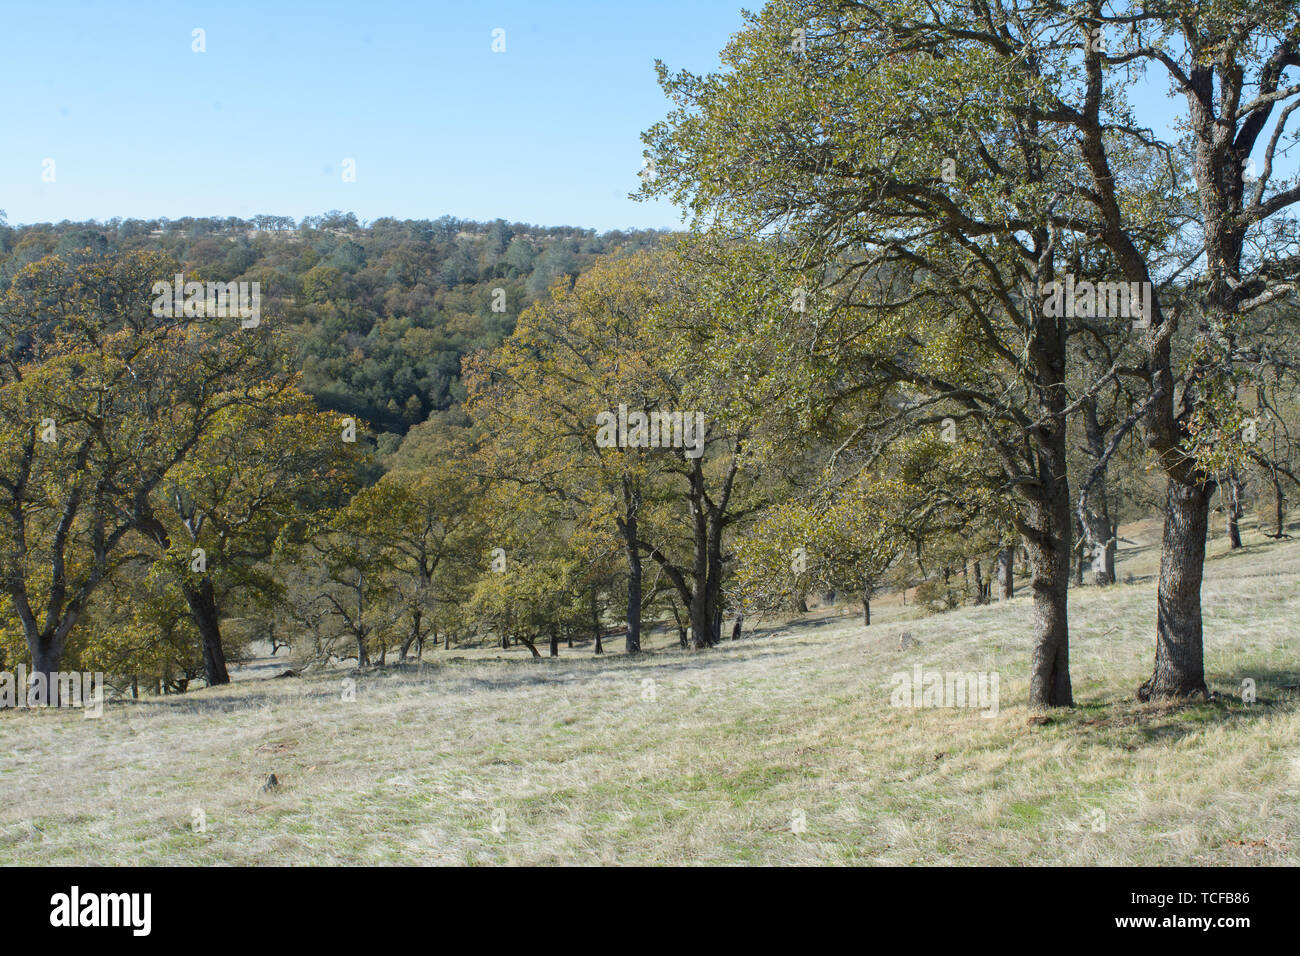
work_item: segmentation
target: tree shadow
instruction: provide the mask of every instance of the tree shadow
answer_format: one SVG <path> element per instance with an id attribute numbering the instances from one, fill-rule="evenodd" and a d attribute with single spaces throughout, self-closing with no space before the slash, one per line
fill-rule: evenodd
<path id="1" fill-rule="evenodd" d="M 1103 743 L 1132 753 L 1146 746 L 1180 740 L 1201 732 L 1211 726 L 1230 729 L 1243 728 L 1290 714 L 1300 699 L 1300 669 L 1278 668 L 1236 675 L 1210 675 L 1206 680 L 1212 691 L 1209 699 L 1139 704 L 1134 697 L 1118 701 L 1112 698 L 1095 699 L 1078 705 L 1074 720 L 1066 718 L 1061 724 L 1115 732 L 1118 736 Z M 1242 700 L 1243 682 L 1246 678 L 1255 681 L 1253 703 Z"/>

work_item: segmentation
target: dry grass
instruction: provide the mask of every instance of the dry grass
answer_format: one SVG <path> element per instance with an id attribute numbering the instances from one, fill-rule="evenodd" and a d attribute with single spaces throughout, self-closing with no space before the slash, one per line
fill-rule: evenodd
<path id="1" fill-rule="evenodd" d="M 640 659 L 564 649 L 559 660 L 527 661 L 525 651 L 430 651 L 423 666 L 360 673 L 355 702 L 341 700 L 342 672 L 285 680 L 250 679 L 176 698 L 110 704 L 99 721 L 73 713 L 9 713 L 0 718 L 0 863 L 183 864 L 528 863 L 1295 864 L 1300 857 L 1300 725 L 1296 623 L 1300 618 L 1300 544 L 1249 536 L 1246 550 L 1229 556 L 1215 540 L 1205 591 L 1208 678 L 1220 699 L 1181 707 L 1138 705 L 1132 692 L 1149 670 L 1153 644 L 1153 527 L 1128 528 L 1119 573 L 1135 582 L 1072 593 L 1072 666 L 1078 707 L 1031 726 L 1025 706 L 1029 599 L 908 621 L 915 609 L 884 601 L 870 629 L 849 616 L 766 626 L 737 643 L 700 655 L 669 649 L 666 634 Z M 997 671 L 1001 677 L 1001 714 L 988 720 L 976 710 L 891 708 L 889 675 L 917 664 L 946 671 Z M 1261 702 L 1249 707 L 1236 700 L 1243 677 L 1256 680 Z M 921 643 L 899 651 L 904 628 Z M 269 772 L 282 782 L 275 791 L 260 790 Z"/>

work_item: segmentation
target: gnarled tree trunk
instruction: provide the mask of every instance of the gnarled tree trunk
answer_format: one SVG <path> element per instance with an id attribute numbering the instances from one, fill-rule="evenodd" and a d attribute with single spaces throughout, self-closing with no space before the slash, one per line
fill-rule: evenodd
<path id="1" fill-rule="evenodd" d="M 1207 694 L 1203 670 L 1203 639 L 1200 594 L 1202 582 L 1211 487 L 1204 484 L 1183 483 L 1171 478 L 1168 483 L 1166 512 L 1162 540 L 1162 555 L 1157 595 L 1157 644 L 1153 675 L 1139 688 L 1138 695 L 1141 700 L 1173 698 Z"/>
<path id="2" fill-rule="evenodd" d="M 1073 706 L 1072 688 L 1069 670 L 1068 623 L 1068 589 L 1072 550 L 1073 518 L 1065 467 L 1065 430 L 1062 424 L 1039 445 L 1037 470 L 1042 485 L 1028 501 L 1022 519 L 1021 530 L 1030 568 L 1035 624 L 1034 644 L 1031 656 L 1029 703 L 1033 709 Z"/>

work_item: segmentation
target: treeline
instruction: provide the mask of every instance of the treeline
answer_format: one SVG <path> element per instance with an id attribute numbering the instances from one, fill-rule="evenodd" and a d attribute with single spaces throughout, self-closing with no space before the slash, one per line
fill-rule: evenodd
<path id="1" fill-rule="evenodd" d="M 187 281 L 259 282 L 263 309 L 288 333 L 293 364 L 303 372 L 303 387 L 324 407 L 364 419 L 379 431 L 399 435 L 434 412 L 448 409 L 464 399 L 459 379 L 463 356 L 497 344 L 510 333 L 515 316 L 562 275 L 576 276 L 599 256 L 615 249 L 633 250 L 651 245 L 661 235 L 653 230 L 597 232 L 572 227 L 541 227 L 501 221 L 483 223 L 444 217 L 431 221 L 384 218 L 362 225 L 352 213 L 332 212 L 296 222 L 287 217 L 195 218 L 8 226 L 0 213 L 0 291 L 8 287 L 23 268 L 51 254 L 68 259 L 155 251 L 176 260 Z"/>

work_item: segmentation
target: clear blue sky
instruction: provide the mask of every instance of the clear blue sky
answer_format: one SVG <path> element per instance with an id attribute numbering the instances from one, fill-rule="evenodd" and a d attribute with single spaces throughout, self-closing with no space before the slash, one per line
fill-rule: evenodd
<path id="1" fill-rule="evenodd" d="M 681 219 L 669 204 L 630 201 L 642 163 L 641 133 L 670 108 L 656 82 L 652 62 L 659 56 L 672 68 L 713 69 L 727 38 L 741 26 L 742 0 L 455 2 L 276 2 L 4 2 L 0 10 L 0 83 L 5 91 L 0 148 L 0 204 L 11 224 L 66 220 L 279 214 L 299 218 L 333 209 L 355 212 L 361 219 L 461 217 L 592 227 L 676 227 Z M 193 53 L 191 30 L 205 29 L 207 52 Z M 492 53 L 492 30 L 505 29 L 506 53 Z M 343 159 L 355 159 L 356 183 L 342 182 Z M 54 159 L 55 183 L 41 182 L 44 159 Z"/>

